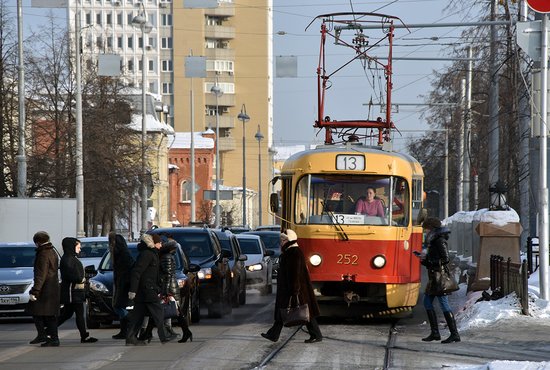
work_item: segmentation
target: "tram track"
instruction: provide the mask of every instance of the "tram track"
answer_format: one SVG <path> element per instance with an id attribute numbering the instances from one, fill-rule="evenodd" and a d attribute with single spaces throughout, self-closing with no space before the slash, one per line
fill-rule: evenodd
<path id="1" fill-rule="evenodd" d="M 390 368 L 392 361 L 392 357 L 393 351 L 392 351 L 395 347 L 395 343 L 397 336 L 397 331 L 396 326 L 397 320 L 392 320 L 391 325 L 389 329 L 388 339 L 385 346 L 384 356 L 383 369 L 385 370 L 390 369 Z"/>
<path id="2" fill-rule="evenodd" d="M 254 368 L 255 369 L 261 369 L 269 363 L 292 339 L 302 328 L 301 326 L 295 329 L 284 341 L 273 350 L 261 361 L 259 365 Z"/>

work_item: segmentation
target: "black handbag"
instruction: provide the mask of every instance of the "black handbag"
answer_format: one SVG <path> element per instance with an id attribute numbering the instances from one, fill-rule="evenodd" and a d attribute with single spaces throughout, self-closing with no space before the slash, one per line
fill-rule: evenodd
<path id="1" fill-rule="evenodd" d="M 298 295 L 290 296 L 288 306 L 285 308 L 281 308 L 280 313 L 283 324 L 286 327 L 299 326 L 307 324 L 310 320 L 309 312 L 309 308 L 307 303 L 300 305 L 300 303 Z M 296 296 L 296 303 L 293 307 L 292 302 L 292 298 Z"/>
<path id="2" fill-rule="evenodd" d="M 161 304 L 163 306 L 164 316 L 165 319 L 178 317 L 178 306 L 176 300 L 172 297 L 169 297 L 162 299 Z"/>
<path id="3" fill-rule="evenodd" d="M 432 275 L 430 282 L 434 286 L 428 286 L 426 290 L 430 292 L 434 295 L 444 295 L 449 294 L 455 291 L 460 290 L 458 284 L 450 272 L 447 265 L 441 267 L 437 270 L 429 271 Z"/>

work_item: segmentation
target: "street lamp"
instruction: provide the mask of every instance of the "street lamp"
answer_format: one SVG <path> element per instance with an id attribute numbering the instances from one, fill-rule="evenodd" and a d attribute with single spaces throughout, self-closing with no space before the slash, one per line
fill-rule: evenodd
<path id="1" fill-rule="evenodd" d="M 258 141 L 258 191 L 259 199 L 258 204 L 259 210 L 258 225 L 262 225 L 262 192 L 261 159 L 261 141 L 264 137 L 261 132 L 260 129 L 260 125 L 258 125 L 258 130 L 256 134 L 255 133 L 255 137 Z"/>
<path id="2" fill-rule="evenodd" d="M 243 159 L 243 177 L 242 181 L 243 191 L 242 195 L 243 199 L 242 198 L 243 206 L 243 226 L 247 226 L 246 217 L 246 155 L 245 132 L 245 123 L 251 118 L 247 114 L 245 104 L 243 104 L 240 112 L 237 118 L 242 121 L 243 125 L 243 139 L 242 143 Z"/>
<path id="3" fill-rule="evenodd" d="M 131 23 L 135 27 L 141 29 L 142 45 L 142 151 L 141 155 L 142 167 L 141 200 L 141 234 L 145 233 L 147 229 L 146 227 L 147 221 L 147 188 L 146 181 L 147 177 L 146 166 L 146 153 L 145 146 L 147 133 L 146 120 L 146 98 L 147 76 L 146 69 L 147 67 L 146 58 L 145 35 L 151 32 L 153 27 L 147 20 L 144 4 L 140 2 L 140 7 L 141 9 L 138 15 L 133 18 Z"/>
<path id="4" fill-rule="evenodd" d="M 215 95 L 216 99 L 216 127 L 215 131 L 216 135 L 215 143 L 216 149 L 216 166 L 215 195 L 216 200 L 215 207 L 215 226 L 216 228 L 220 227 L 220 195 L 219 191 L 220 186 L 219 181 L 220 176 L 219 153 L 219 117 L 218 98 L 222 96 L 223 92 L 218 85 L 218 80 L 212 87 L 210 91 Z"/>

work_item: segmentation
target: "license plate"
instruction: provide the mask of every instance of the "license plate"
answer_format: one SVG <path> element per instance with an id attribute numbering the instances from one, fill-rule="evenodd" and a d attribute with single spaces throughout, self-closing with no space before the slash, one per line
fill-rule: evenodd
<path id="1" fill-rule="evenodd" d="M 19 297 L 0 297 L 0 304 L 6 304 L 10 305 L 11 304 L 18 304 L 19 302 Z"/>

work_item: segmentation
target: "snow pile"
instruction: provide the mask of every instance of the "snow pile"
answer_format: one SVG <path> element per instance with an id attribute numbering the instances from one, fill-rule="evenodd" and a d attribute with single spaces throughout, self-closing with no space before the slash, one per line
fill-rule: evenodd
<path id="1" fill-rule="evenodd" d="M 550 370 L 550 362 L 542 362 L 520 361 L 494 361 L 487 364 L 462 367 L 453 367 L 450 369 L 461 370 L 508 370 L 512 369 L 517 370 Z"/>

